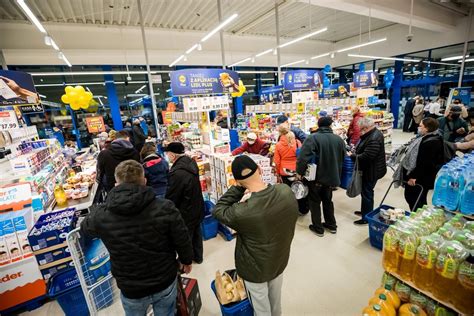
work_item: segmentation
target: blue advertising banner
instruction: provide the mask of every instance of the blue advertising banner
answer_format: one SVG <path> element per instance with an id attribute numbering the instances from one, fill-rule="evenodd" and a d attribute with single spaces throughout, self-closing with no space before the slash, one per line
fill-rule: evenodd
<path id="1" fill-rule="evenodd" d="M 171 88 L 173 96 L 184 95 L 188 95 L 217 94 L 239 92 L 239 78 L 238 73 L 230 70 L 222 69 L 185 69 L 171 72 Z"/>
<path id="2" fill-rule="evenodd" d="M 462 87 L 458 88 L 453 88 L 453 101 L 454 99 L 458 99 L 462 102 L 461 103 L 467 106 L 471 105 L 470 104 L 471 96 L 471 87 Z"/>
<path id="3" fill-rule="evenodd" d="M 284 89 L 283 85 L 279 85 L 277 86 L 270 87 L 264 88 L 262 88 L 260 95 L 260 102 L 262 103 L 291 101 L 291 95 L 287 92 L 284 91 Z"/>
<path id="4" fill-rule="evenodd" d="M 27 73 L 18 71 L 0 70 L 0 106 L 11 105 L 38 104 L 40 101 L 39 95 L 37 93 L 34 85 L 33 80 L 31 75 Z"/>
<path id="5" fill-rule="evenodd" d="M 323 84 L 323 79 L 322 81 L 323 76 L 322 72 L 317 70 L 295 70 L 293 71 L 286 71 L 284 79 L 284 86 L 285 90 L 317 90 L 321 89 Z"/>
<path id="6" fill-rule="evenodd" d="M 376 72 L 358 72 L 354 74 L 354 87 L 357 88 L 370 87 L 374 86 L 378 86 L 378 73 Z"/>
<path id="7" fill-rule="evenodd" d="M 323 97 L 326 98 L 330 98 L 337 97 L 342 98 L 349 97 L 350 93 L 350 85 L 348 84 L 333 84 L 328 87 L 323 89 Z"/>

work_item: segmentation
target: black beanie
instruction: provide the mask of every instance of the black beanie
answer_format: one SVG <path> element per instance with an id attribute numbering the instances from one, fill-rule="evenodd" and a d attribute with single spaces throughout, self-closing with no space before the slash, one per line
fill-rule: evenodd
<path id="1" fill-rule="evenodd" d="M 327 116 L 319 118 L 318 122 L 318 126 L 319 128 L 324 127 L 330 127 L 332 125 L 333 121 L 331 117 L 330 116 Z"/>

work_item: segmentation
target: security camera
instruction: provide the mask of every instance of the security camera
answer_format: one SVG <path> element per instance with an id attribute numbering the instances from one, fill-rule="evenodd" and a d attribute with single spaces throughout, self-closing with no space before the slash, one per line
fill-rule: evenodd
<path id="1" fill-rule="evenodd" d="M 411 42 L 413 39 L 414 35 L 410 33 L 406 35 L 406 38 L 408 42 Z"/>

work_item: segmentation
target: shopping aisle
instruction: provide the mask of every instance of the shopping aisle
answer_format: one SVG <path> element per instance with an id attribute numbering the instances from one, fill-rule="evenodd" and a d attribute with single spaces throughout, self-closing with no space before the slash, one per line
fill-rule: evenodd
<path id="1" fill-rule="evenodd" d="M 383 271 L 381 264 L 381 251 L 371 247 L 368 238 L 368 227 L 355 226 L 352 222 L 358 218 L 353 213 L 360 204 L 360 197 L 353 199 L 347 197 L 344 190 L 340 189 L 333 193 L 339 232 L 335 235 L 326 233 L 322 239 L 309 231 L 310 214 L 298 219 L 289 265 L 285 272 L 283 291 L 283 315 L 354 315 L 360 312 L 366 304 L 368 299 L 379 286 Z M 219 236 L 204 243 L 205 255 L 204 263 L 200 265 L 193 265 L 193 271 L 190 276 L 198 279 L 203 305 L 200 316 L 220 315 L 218 302 L 210 288 L 210 283 L 215 277 L 216 270 L 231 269 L 234 265 L 235 240 L 228 242 Z M 56 302 L 52 302 L 26 315 L 43 316 L 62 315 L 62 311 Z M 406 208 L 402 189 L 393 189 L 384 204 Z M 379 203 L 390 183 L 392 173 L 390 169 L 388 174 L 377 184 L 375 202 Z M 122 315 L 123 311 L 119 301 L 112 306 L 101 312 L 100 315 Z M 395 131 L 393 139 L 395 147 L 409 139 L 414 135 Z"/>

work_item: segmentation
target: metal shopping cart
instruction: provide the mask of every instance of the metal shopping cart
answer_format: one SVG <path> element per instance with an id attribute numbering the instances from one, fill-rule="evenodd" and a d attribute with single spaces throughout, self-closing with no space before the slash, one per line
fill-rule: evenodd
<path id="1" fill-rule="evenodd" d="M 109 253 L 99 238 L 86 243 L 81 235 L 78 227 L 68 234 L 67 241 L 78 277 L 90 315 L 122 314 L 123 312 L 120 302 L 120 292 L 112 275 L 110 269 L 110 264 Z"/>

